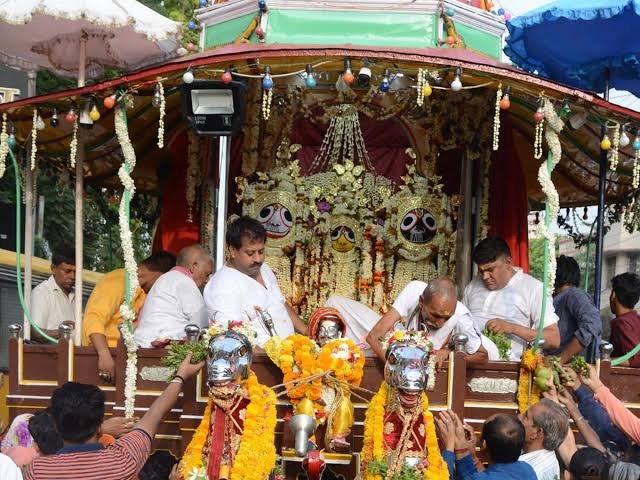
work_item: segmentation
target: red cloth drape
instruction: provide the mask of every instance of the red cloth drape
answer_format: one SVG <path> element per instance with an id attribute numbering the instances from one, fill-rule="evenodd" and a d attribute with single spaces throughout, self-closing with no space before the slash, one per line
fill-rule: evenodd
<path id="1" fill-rule="evenodd" d="M 491 168 L 490 181 L 489 223 L 491 227 L 490 235 L 502 237 L 508 244 L 512 252 L 513 264 L 522 268 L 525 272 L 529 272 L 528 241 L 528 225 L 527 221 L 528 207 L 526 187 L 520 159 L 516 151 L 511 123 L 505 120 L 501 129 L 500 140 L 500 148 L 494 155 Z"/>
<path id="2" fill-rule="evenodd" d="M 198 206 L 196 201 L 192 210 L 193 222 L 189 223 L 187 219 L 188 207 L 186 199 L 186 176 L 188 165 L 187 155 L 188 145 L 188 136 L 186 131 L 179 135 L 169 147 L 172 158 L 171 171 L 163 190 L 159 223 L 155 235 L 153 245 L 153 251 L 164 250 L 169 251 L 177 255 L 182 248 L 200 242 L 200 227 Z"/>

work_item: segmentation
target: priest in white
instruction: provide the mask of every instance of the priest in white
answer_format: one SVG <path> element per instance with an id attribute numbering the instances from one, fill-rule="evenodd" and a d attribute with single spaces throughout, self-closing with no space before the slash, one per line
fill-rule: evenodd
<path id="1" fill-rule="evenodd" d="M 519 268 L 513 267 L 510 249 L 503 239 L 495 237 L 487 237 L 474 248 L 473 259 L 478 268 L 478 276 L 469 283 L 465 289 L 463 303 L 469 308 L 477 328 L 481 333 L 485 328 L 495 333 L 503 333 L 511 338 L 510 360 L 519 361 L 527 344 L 536 338 L 542 315 L 543 284 L 538 280 L 525 273 Z M 554 349 L 560 346 L 560 335 L 557 323 L 559 318 L 555 313 L 550 290 L 546 301 L 542 337 L 545 341 L 545 349 Z M 483 343 L 490 343 L 483 338 Z"/>
<path id="2" fill-rule="evenodd" d="M 215 321 L 225 325 L 234 320 L 250 320 L 257 333 L 257 345 L 262 347 L 272 333 L 284 338 L 296 332 L 306 334 L 307 328 L 283 296 L 274 273 L 265 262 L 265 244 L 267 240 L 266 230 L 261 223 L 254 219 L 245 216 L 237 219 L 228 226 L 226 240 L 229 255 L 226 264 L 216 272 L 204 289 L 204 297 L 210 322 Z M 267 320 L 273 321 L 273 332 L 269 331 Z"/>
<path id="3" fill-rule="evenodd" d="M 479 333 L 475 329 L 473 320 L 467 308 L 457 300 L 456 286 L 449 277 L 440 277 L 427 283 L 420 281 L 412 281 L 404 288 L 394 303 L 378 321 L 367 336 L 367 341 L 377 356 L 384 360 L 385 352 L 382 346 L 381 340 L 389 331 L 399 328 L 405 328 L 426 330 L 436 349 L 436 361 L 439 366 L 447 359 L 450 352 L 449 344 L 454 334 L 464 334 L 469 338 L 466 345 L 467 361 L 475 363 L 483 363 L 487 361 L 487 353 L 482 345 Z"/>
<path id="4" fill-rule="evenodd" d="M 149 292 L 139 315 L 138 325 L 134 333 L 134 339 L 139 346 L 145 348 L 153 347 L 158 348 L 166 346 L 170 340 L 180 340 L 186 338 L 185 328 L 189 323 L 204 327 L 208 326 L 208 317 L 201 290 L 213 271 L 213 260 L 200 245 L 192 245 L 182 249 L 177 258 L 177 265 L 171 270 L 163 274 L 158 278 Z"/>

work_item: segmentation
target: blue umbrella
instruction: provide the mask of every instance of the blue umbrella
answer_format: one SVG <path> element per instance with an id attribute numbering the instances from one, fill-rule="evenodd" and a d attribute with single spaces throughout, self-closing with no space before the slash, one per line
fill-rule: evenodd
<path id="1" fill-rule="evenodd" d="M 513 19 L 508 25 L 509 34 L 504 51 L 516 65 L 528 71 L 568 85 L 601 93 L 610 88 L 629 91 L 640 96 L 640 0 L 559 0 L 545 5 Z"/>

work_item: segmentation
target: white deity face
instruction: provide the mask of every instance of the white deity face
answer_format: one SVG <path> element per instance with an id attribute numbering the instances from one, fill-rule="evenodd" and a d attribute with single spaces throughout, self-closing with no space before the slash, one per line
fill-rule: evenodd
<path id="1" fill-rule="evenodd" d="M 286 207 L 279 203 L 272 203 L 263 207 L 259 213 L 257 219 L 265 228 L 268 238 L 277 239 L 287 236 L 291 230 L 294 222 L 292 212 Z"/>
<path id="2" fill-rule="evenodd" d="M 414 244 L 424 244 L 430 241 L 435 235 L 437 230 L 437 226 L 435 218 L 430 212 L 423 208 L 415 208 L 406 213 L 402 219 L 400 226 L 401 233 L 405 239 Z"/>
<path id="3" fill-rule="evenodd" d="M 340 324 L 338 320 L 331 317 L 326 317 L 325 319 L 321 320 L 319 326 L 317 336 L 317 341 L 320 346 L 323 346 L 333 340 L 340 338 L 342 333 Z"/>

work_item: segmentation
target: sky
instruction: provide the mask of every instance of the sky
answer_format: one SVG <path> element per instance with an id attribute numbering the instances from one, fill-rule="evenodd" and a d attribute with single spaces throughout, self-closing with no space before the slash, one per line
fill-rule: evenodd
<path id="1" fill-rule="evenodd" d="M 552 2 L 554 0 L 494 0 L 494 2 L 500 5 L 515 16 L 521 15 L 533 9 Z M 640 111 L 640 99 L 625 91 L 619 91 L 612 89 L 610 93 L 610 102 L 638 111 Z"/>

